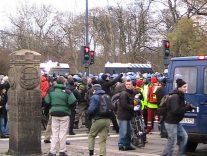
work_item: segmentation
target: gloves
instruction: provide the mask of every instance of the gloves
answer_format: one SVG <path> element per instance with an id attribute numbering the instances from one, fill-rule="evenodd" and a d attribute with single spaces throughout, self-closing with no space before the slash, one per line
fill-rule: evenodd
<path id="1" fill-rule="evenodd" d="M 139 111 L 140 110 L 140 106 L 134 106 L 134 111 Z"/>

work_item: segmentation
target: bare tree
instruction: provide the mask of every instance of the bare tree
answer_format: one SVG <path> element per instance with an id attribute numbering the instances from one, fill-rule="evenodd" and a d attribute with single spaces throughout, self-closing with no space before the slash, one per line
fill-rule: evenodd
<path id="1" fill-rule="evenodd" d="M 75 16 L 71 14 L 67 14 L 67 16 L 61 16 L 63 17 L 59 19 L 59 25 L 61 29 L 64 33 L 64 43 L 67 48 L 66 53 L 67 59 L 70 60 L 70 66 L 72 67 L 74 72 L 77 73 L 81 68 L 81 61 L 80 57 L 81 53 L 80 52 L 80 45 L 84 45 L 84 36 L 85 38 L 84 31 L 84 16 L 80 15 L 81 16 Z"/>

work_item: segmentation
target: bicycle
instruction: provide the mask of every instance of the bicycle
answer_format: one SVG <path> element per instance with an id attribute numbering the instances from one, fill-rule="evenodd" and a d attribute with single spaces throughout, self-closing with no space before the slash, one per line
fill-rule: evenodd
<path id="1" fill-rule="evenodd" d="M 132 144 L 137 147 L 144 147 L 146 142 L 146 133 L 144 121 L 143 122 L 142 116 L 140 112 L 134 112 L 134 116 L 131 121 L 132 127 Z"/>

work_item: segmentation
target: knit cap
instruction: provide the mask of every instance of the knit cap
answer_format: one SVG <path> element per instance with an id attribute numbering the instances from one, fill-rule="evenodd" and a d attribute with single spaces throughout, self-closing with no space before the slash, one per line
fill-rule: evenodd
<path id="1" fill-rule="evenodd" d="M 177 85 L 177 88 L 179 88 L 186 84 L 186 82 L 185 81 L 181 79 L 177 79 L 176 81 Z"/>

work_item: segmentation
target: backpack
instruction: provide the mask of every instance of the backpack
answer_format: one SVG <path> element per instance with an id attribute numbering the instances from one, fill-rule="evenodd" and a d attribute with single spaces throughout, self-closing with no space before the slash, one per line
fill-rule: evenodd
<path id="1" fill-rule="evenodd" d="M 112 108 L 112 104 L 110 96 L 106 94 L 102 94 L 104 95 L 100 95 L 99 102 L 99 106 L 98 115 L 102 117 L 109 118 L 110 118 L 113 112 Z"/>
<path id="2" fill-rule="evenodd" d="M 120 101 L 119 102 L 120 93 L 117 93 L 113 95 L 111 99 L 112 104 L 112 108 L 115 112 L 119 109 L 118 108 Z"/>
<path id="3" fill-rule="evenodd" d="M 167 106 L 170 96 L 168 93 L 167 95 L 163 96 L 161 100 L 160 104 L 157 110 L 158 115 L 162 116 L 166 116 L 167 114 Z"/>

